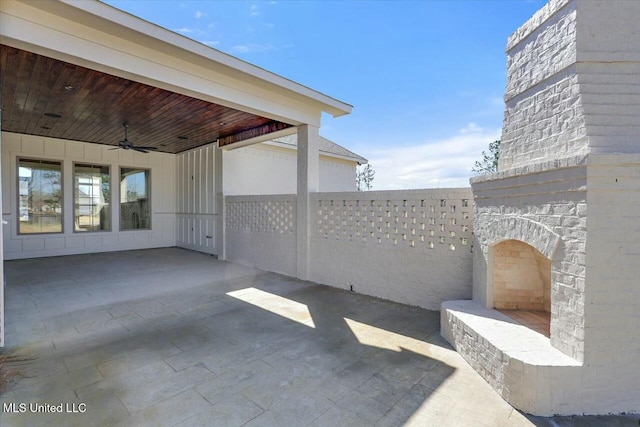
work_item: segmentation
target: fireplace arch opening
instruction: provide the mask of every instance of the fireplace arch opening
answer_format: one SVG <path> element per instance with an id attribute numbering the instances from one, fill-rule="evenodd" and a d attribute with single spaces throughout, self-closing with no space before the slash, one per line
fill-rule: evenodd
<path id="1" fill-rule="evenodd" d="M 516 321 L 549 337 L 551 304 L 551 260 L 531 245 L 518 240 L 507 240 L 497 244 L 492 248 L 493 255 L 492 268 L 493 306 Z"/>

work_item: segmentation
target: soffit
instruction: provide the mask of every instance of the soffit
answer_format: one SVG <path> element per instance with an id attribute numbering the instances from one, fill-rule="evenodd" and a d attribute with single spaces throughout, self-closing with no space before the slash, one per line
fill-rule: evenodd
<path id="1" fill-rule="evenodd" d="M 129 139 L 136 145 L 157 147 L 159 152 L 178 153 L 220 140 L 222 146 L 288 128 L 292 125 L 191 97 L 5 45 L 0 45 L 0 60 L 2 107 L 2 130 L 31 135 L 72 140 L 116 146 L 124 138 L 122 123 L 129 123 Z M 47 113 L 59 114 L 59 118 L 48 117 Z"/>

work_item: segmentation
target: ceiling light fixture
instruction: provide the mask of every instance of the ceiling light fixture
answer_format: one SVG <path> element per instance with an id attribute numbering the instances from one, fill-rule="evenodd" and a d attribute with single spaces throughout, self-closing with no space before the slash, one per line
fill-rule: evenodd
<path id="1" fill-rule="evenodd" d="M 74 89 L 75 89 L 74 86 L 71 85 L 68 85 L 64 86 L 64 88 L 65 90 L 70 91 Z"/>

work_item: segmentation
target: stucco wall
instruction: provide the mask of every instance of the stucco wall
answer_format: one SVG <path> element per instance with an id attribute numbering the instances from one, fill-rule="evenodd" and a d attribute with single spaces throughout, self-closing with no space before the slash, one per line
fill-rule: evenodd
<path id="1" fill-rule="evenodd" d="M 146 154 L 122 150 L 109 150 L 114 147 L 2 132 L 2 175 L 3 219 L 9 223 L 4 226 L 4 260 L 12 259 L 134 249 L 175 246 L 175 161 L 173 155 L 156 153 Z M 17 235 L 17 161 L 18 157 L 61 161 L 63 166 L 63 189 L 64 233 Z M 111 191 L 112 195 L 111 211 L 112 217 L 111 231 L 75 233 L 73 222 L 73 181 L 72 172 L 74 162 L 110 166 L 112 179 Z M 119 231 L 119 191 L 118 178 L 121 167 L 134 167 L 147 168 L 151 170 L 152 230 Z"/>
<path id="2" fill-rule="evenodd" d="M 224 166 L 224 190 L 226 195 L 296 194 L 297 156 L 295 150 L 265 144 L 264 143 L 223 152 Z M 326 156 L 320 154 L 320 191 L 354 191 L 356 186 L 356 163 Z"/>

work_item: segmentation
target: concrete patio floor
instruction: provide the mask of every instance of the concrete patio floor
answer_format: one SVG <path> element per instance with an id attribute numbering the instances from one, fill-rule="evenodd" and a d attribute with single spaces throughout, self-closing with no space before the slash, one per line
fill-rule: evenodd
<path id="1" fill-rule="evenodd" d="M 22 368 L 25 375 L 0 396 L 0 406 L 9 403 L 76 404 L 69 408 L 86 408 L 85 413 L 0 413 L 1 426 L 111 426 L 370 426 L 416 425 L 421 426 L 638 425 L 638 417 L 559 417 L 551 419 L 526 416 L 512 409 L 483 381 L 439 335 L 439 313 L 401 305 L 224 262 L 199 253 L 173 248 L 26 260 L 6 262 L 6 343 L 3 354 L 33 355 L 35 359 Z"/>

